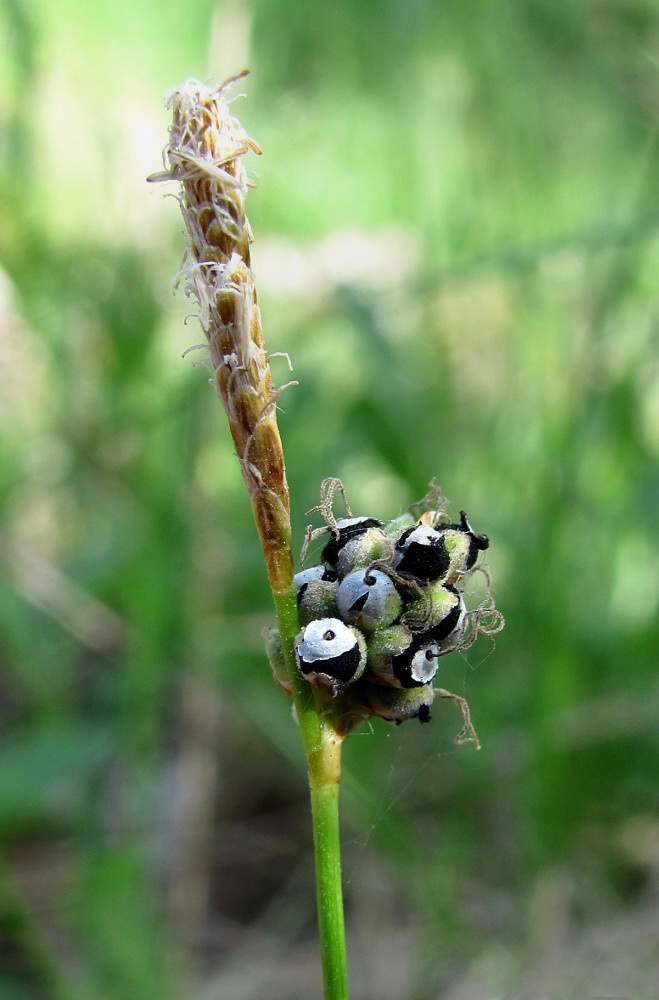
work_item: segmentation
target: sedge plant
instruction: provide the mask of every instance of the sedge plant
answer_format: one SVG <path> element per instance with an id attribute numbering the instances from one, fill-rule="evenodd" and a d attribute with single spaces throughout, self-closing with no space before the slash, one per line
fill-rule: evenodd
<path id="1" fill-rule="evenodd" d="M 264 555 L 277 621 L 276 629 L 266 630 L 266 647 L 277 683 L 292 699 L 307 764 L 311 802 L 319 933 L 325 1000 L 348 1000 L 348 984 L 342 890 L 338 808 L 343 740 L 355 727 L 373 716 L 395 724 L 412 717 L 427 722 L 436 697 L 455 700 L 465 722 L 455 741 L 478 744 L 465 700 L 432 685 L 439 657 L 472 644 L 479 632 L 494 633 L 504 625 L 489 596 L 468 612 L 461 588 L 489 540 L 473 531 L 463 511 L 459 523 L 452 524 L 445 512 L 446 502 L 434 483 L 425 499 L 388 525 L 372 517 L 353 517 L 340 480 L 325 479 L 318 508 L 325 525 L 307 532 L 301 560 L 310 542 L 323 535 L 325 541 L 320 564 L 296 573 L 292 544 L 290 502 L 282 444 L 277 423 L 277 401 L 282 389 L 273 383 L 250 262 L 251 231 L 244 207 L 249 186 L 243 155 L 262 152 L 229 110 L 226 93 L 242 74 L 213 89 L 192 79 L 165 98 L 173 116 L 162 170 L 149 180 L 176 180 L 188 241 L 178 281 L 196 302 L 212 365 L 212 381 L 226 413 Z M 333 509 L 337 494 L 344 500 L 345 516 L 337 518 Z"/>

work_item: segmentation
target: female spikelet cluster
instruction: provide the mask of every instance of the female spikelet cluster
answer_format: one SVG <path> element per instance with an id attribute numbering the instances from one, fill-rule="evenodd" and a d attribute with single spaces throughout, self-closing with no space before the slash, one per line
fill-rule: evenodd
<path id="1" fill-rule="evenodd" d="M 189 240 L 179 276 L 185 291 L 199 303 L 198 316 L 208 343 L 215 387 L 227 414 L 235 447 L 252 503 L 273 589 L 280 592 L 292 583 L 292 560 L 290 556 L 290 507 L 281 442 L 276 419 L 276 402 L 280 391 L 273 386 L 250 263 L 251 232 L 245 209 L 248 181 L 242 158 L 247 151 L 261 152 L 230 111 L 225 94 L 242 73 L 215 90 L 193 79 L 168 94 L 164 102 L 172 111 L 172 122 L 164 155 L 166 170 L 150 180 L 179 180 L 181 187 L 179 201 Z"/>
<path id="2" fill-rule="evenodd" d="M 433 483 L 426 497 L 404 514 L 387 523 L 371 516 L 353 517 L 340 480 L 328 479 L 322 484 L 320 511 L 326 527 L 308 530 L 302 561 L 311 541 L 326 536 L 319 563 L 295 574 L 301 629 L 295 641 L 298 674 L 313 684 L 321 700 L 338 720 L 338 728 L 345 733 L 372 716 L 397 724 L 413 717 L 427 723 L 435 698 L 449 698 L 460 706 L 465 724 L 457 740 L 477 742 L 465 700 L 432 684 L 446 655 L 468 649 L 480 634 L 495 635 L 505 624 L 490 595 L 488 569 L 477 564 L 480 554 L 489 547 L 489 538 L 473 530 L 463 510 L 457 523 L 446 514 L 447 501 Z M 268 651 L 276 678 L 285 690 L 288 684 L 278 632 L 271 630 L 266 637 Z M 486 595 L 476 607 L 468 608 L 466 589 L 475 571 L 484 575 Z M 344 499 L 347 517 L 336 518 L 332 511 L 333 496 L 338 490 Z"/>

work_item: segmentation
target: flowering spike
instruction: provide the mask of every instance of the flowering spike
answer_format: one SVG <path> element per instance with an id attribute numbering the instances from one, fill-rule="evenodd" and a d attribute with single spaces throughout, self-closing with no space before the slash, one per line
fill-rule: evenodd
<path id="1" fill-rule="evenodd" d="M 172 109 L 173 119 L 165 154 L 166 171 L 153 176 L 151 180 L 178 180 L 181 185 L 180 204 L 189 239 L 180 274 L 185 292 L 199 303 L 198 316 L 208 342 L 215 387 L 226 412 L 242 473 L 249 492 L 273 590 L 280 593 L 292 584 L 293 568 L 290 545 L 290 506 L 282 447 L 276 419 L 276 404 L 280 391 L 274 386 L 263 340 L 260 312 L 250 265 L 251 230 L 244 210 L 249 181 L 241 158 L 247 151 L 262 152 L 230 112 L 225 93 L 243 73 L 214 90 L 194 79 L 167 95 L 166 106 Z"/>

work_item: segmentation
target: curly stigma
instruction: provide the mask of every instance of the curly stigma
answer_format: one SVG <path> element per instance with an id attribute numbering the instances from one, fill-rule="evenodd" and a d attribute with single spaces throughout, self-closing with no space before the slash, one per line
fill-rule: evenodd
<path id="1" fill-rule="evenodd" d="M 226 412 L 263 547 L 272 588 L 279 593 L 291 585 L 293 575 L 288 491 L 282 447 L 276 419 L 276 402 L 280 391 L 274 387 L 263 341 L 261 320 L 250 262 L 251 230 L 244 210 L 249 181 L 241 158 L 248 150 L 258 154 L 262 151 L 247 135 L 237 119 L 230 114 L 225 93 L 243 73 L 214 90 L 194 79 L 167 95 L 166 106 L 172 109 L 173 119 L 165 152 L 167 169 L 150 180 L 178 180 L 181 186 L 180 205 L 189 239 L 180 274 L 186 294 L 195 298 L 199 306 L 198 316 L 207 339 L 214 372 L 213 381 Z"/>

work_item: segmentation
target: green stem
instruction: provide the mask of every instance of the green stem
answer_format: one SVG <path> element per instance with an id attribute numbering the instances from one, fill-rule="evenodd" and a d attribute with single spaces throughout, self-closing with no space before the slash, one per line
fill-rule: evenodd
<path id="1" fill-rule="evenodd" d="M 345 934 L 342 893 L 338 805 L 339 785 L 336 781 L 311 786 L 311 796 L 319 928 L 325 996 L 325 1000 L 348 1000 L 348 989 Z M 340 757 L 340 745 L 337 752 Z"/>
<path id="2" fill-rule="evenodd" d="M 319 931 L 325 1000 L 348 1000 L 348 986 L 341 872 L 338 801 L 341 776 L 341 749 L 343 737 L 338 734 L 324 703 L 315 697 L 314 688 L 298 674 L 295 663 L 294 640 L 299 628 L 296 591 L 293 586 L 282 592 L 273 593 L 281 640 L 287 664 L 290 683 L 307 762 L 311 799 Z"/>

